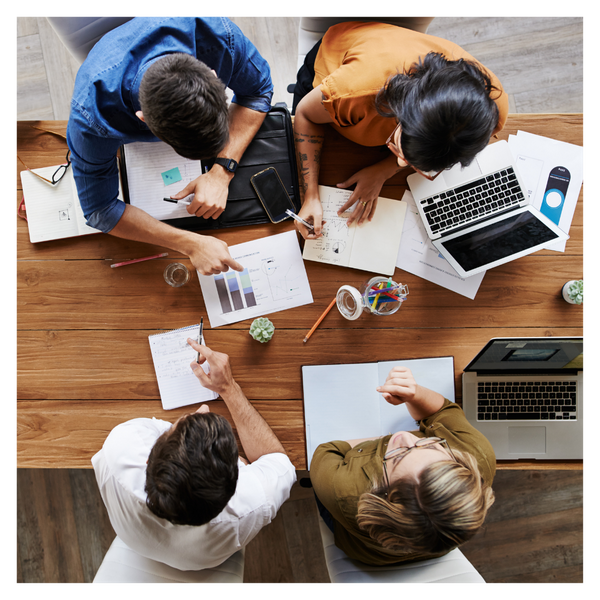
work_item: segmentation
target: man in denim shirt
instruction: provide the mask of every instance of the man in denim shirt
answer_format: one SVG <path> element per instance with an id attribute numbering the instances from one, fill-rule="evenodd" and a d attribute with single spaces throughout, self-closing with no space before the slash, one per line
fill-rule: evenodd
<path id="1" fill-rule="evenodd" d="M 225 243 L 216 238 L 178 229 L 158 221 L 142 210 L 118 200 L 117 150 L 123 144 L 142 141 L 153 142 L 162 139 L 184 157 L 194 159 L 219 157 L 224 159 L 172 197 L 179 199 L 195 193 L 187 212 L 203 218 L 217 218 L 224 210 L 234 167 L 261 125 L 271 105 L 272 83 L 268 64 L 236 25 L 224 18 L 135 18 L 105 35 L 93 48 L 77 74 L 67 132 L 75 181 L 85 217 L 90 226 L 119 237 L 161 245 L 188 255 L 195 268 L 207 275 L 233 269 L 241 271 L 243 267 L 232 258 Z M 227 110 L 225 86 L 233 90 L 235 96 Z"/>

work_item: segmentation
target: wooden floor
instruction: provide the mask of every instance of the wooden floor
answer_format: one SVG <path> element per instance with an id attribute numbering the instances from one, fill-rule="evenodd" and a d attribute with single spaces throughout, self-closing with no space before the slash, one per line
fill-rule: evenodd
<path id="1" fill-rule="evenodd" d="M 583 582 L 583 523 L 582 504 L 583 474 L 579 471 L 499 471 L 494 482 L 496 501 L 484 526 L 477 536 L 461 548 L 487 582 Z M 510 97 L 510 112 L 583 112 L 583 23 L 581 18 L 539 18 L 436 18 L 430 26 L 429 33 L 452 40 L 470 52 L 497 75 Z M 91 470 L 55 469 L 18 469 L 17 474 L 17 582 L 90 582 L 114 536 Z M 328 582 L 316 519 L 317 515 L 311 489 L 295 484 L 290 500 L 283 506 L 274 522 L 262 530 L 247 548 L 245 574 L 246 582 Z M 72 88 L 78 66 L 56 37 L 45 18 L 17 18 L 17 119 L 67 119 Z M 274 101 L 292 102 L 286 88 L 296 77 L 297 18 L 254 18 L 238 17 L 234 19 L 271 65 L 275 89 Z M 298 472 L 299 480 L 308 473 Z"/>

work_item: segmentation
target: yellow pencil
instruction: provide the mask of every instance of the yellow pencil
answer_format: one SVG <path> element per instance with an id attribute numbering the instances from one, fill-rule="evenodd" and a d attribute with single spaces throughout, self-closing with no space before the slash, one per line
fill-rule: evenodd
<path id="1" fill-rule="evenodd" d="M 328 313 L 335 304 L 337 299 L 337 297 L 332 300 L 332 301 L 308 333 L 302 342 L 306 343 L 312 334 Z"/>

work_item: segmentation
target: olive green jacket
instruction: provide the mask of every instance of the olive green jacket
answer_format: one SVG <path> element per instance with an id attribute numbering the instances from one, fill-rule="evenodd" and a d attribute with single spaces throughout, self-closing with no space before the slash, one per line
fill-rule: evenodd
<path id="1" fill-rule="evenodd" d="M 356 520 L 358 501 L 361 495 L 383 479 L 383 459 L 391 434 L 381 438 L 360 443 L 353 448 L 345 441 L 333 441 L 319 446 L 314 453 L 310 467 L 310 475 L 314 490 L 318 498 L 331 514 L 335 522 L 334 532 L 336 545 L 351 558 L 373 565 L 384 565 L 436 557 L 447 553 L 431 554 L 400 552 L 386 549 L 370 538 L 367 533 L 359 529 Z M 485 437 L 468 422 L 461 408 L 446 399 L 444 404 L 438 412 L 419 422 L 419 430 L 411 432 L 418 437 L 439 437 L 446 439 L 451 449 L 469 453 L 476 458 L 483 481 L 491 485 L 496 469 L 496 459 L 491 445 Z"/>

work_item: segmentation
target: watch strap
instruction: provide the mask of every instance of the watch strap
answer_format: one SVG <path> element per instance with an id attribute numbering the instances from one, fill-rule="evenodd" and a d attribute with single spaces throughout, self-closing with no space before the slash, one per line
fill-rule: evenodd
<path id="1" fill-rule="evenodd" d="M 214 159 L 215 163 L 220 165 L 224 167 L 228 171 L 234 174 L 239 164 L 234 159 L 228 158 L 218 157 Z"/>

